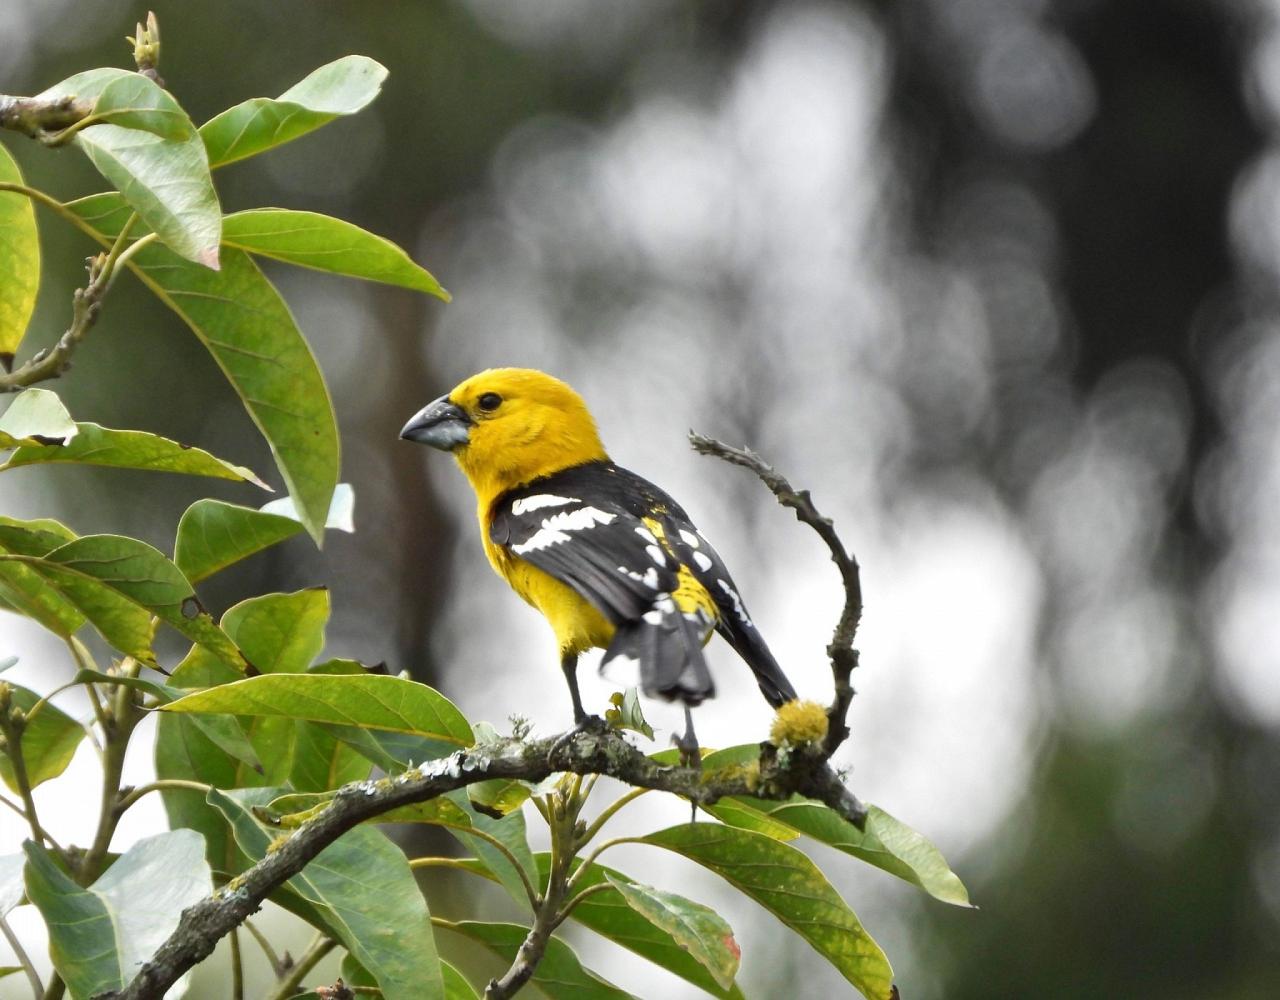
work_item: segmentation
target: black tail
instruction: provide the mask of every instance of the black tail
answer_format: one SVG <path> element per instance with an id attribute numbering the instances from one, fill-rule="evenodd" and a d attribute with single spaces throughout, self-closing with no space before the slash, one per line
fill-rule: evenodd
<path id="1" fill-rule="evenodd" d="M 776 709 L 785 703 L 796 699 L 798 695 L 756 628 L 752 623 L 744 627 L 723 618 L 718 630 L 748 665 L 754 674 L 762 694 L 771 706 Z"/>
<path id="2" fill-rule="evenodd" d="M 615 660 L 630 660 L 638 663 L 642 690 L 648 696 L 680 701 L 695 706 L 714 695 L 714 684 L 703 654 L 701 638 L 693 624 L 671 603 L 670 610 L 651 609 L 643 617 L 620 624 L 600 666 L 601 673 Z"/>

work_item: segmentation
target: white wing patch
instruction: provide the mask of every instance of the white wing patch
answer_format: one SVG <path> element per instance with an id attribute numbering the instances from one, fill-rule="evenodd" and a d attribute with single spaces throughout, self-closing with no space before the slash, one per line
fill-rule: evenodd
<path id="1" fill-rule="evenodd" d="M 648 557 L 657 565 L 665 568 L 667 564 L 666 556 L 660 548 L 656 545 L 647 545 L 645 550 Z"/>
<path id="2" fill-rule="evenodd" d="M 730 584 L 721 578 L 717 584 L 731 600 L 734 612 L 741 622 L 746 625 L 752 626 L 752 622 L 746 612 L 740 597 Z"/>
<path id="3" fill-rule="evenodd" d="M 698 549 L 700 543 L 697 535 L 685 529 L 680 529 L 679 534 L 685 543 L 694 549 Z"/>
<path id="4" fill-rule="evenodd" d="M 513 545 L 511 550 L 518 555 L 539 550 L 571 540 L 569 532 L 591 529 L 597 524 L 606 525 L 612 522 L 618 515 L 598 510 L 593 507 L 584 507 L 573 511 L 556 514 L 544 519 L 539 530 L 524 543 Z"/>
<path id="5" fill-rule="evenodd" d="M 641 525 L 634 528 L 635 532 L 648 543 L 652 545 L 657 545 L 657 537 L 646 527 Z"/>
<path id="6" fill-rule="evenodd" d="M 538 494 L 527 497 L 519 498 L 512 503 L 511 510 L 513 514 L 519 516 L 543 508 L 560 506 L 580 502 L 577 498 L 562 497 L 551 494 Z"/>
<path id="7" fill-rule="evenodd" d="M 695 551 L 693 554 L 693 558 L 697 566 L 704 572 L 709 571 L 713 565 L 712 561 L 708 556 L 701 552 Z"/>
<path id="8" fill-rule="evenodd" d="M 639 582 L 656 591 L 659 587 L 659 582 L 658 573 L 656 567 L 648 567 L 644 573 L 640 573 L 623 566 L 619 566 L 618 571 L 633 580 Z"/>

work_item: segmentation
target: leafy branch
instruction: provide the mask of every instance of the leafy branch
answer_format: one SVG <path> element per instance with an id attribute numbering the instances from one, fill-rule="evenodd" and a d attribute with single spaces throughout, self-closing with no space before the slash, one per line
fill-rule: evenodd
<path id="1" fill-rule="evenodd" d="M 753 469 L 784 505 L 792 508 L 826 540 L 843 574 L 846 602 L 830 650 L 837 686 L 836 701 L 828 712 L 833 725 L 820 745 L 800 743 L 782 750 L 770 743 L 762 744 L 754 767 L 731 766 L 706 772 L 663 764 L 642 753 L 615 730 L 578 732 L 536 740 L 501 738 L 464 749 L 379 782 L 355 782 L 338 790 L 328 805 L 296 829 L 284 842 L 219 893 L 185 911 L 177 929 L 124 990 L 112 995 L 119 1000 L 132 1000 L 164 993 L 187 970 L 211 953 L 217 941 L 249 917 L 267 897 L 340 836 L 362 822 L 481 782 L 499 779 L 537 783 L 560 771 L 577 775 L 570 790 L 539 805 L 551 826 L 553 849 L 546 891 L 532 899 L 535 919 L 507 972 L 487 986 L 486 1000 L 501 1000 L 514 994 L 532 976 L 554 929 L 577 901 L 570 898 L 572 866 L 577 852 L 629 797 L 625 796 L 589 828 L 577 822 L 582 807 L 581 776 L 609 776 L 634 788 L 671 792 L 705 809 L 735 795 L 782 803 L 798 795 L 823 803 L 862 830 L 868 812 L 827 763 L 842 738 L 830 740 L 830 731 L 847 732 L 844 721 L 851 694 L 847 678 L 857 660 L 851 646 L 862 607 L 858 567 L 828 521 L 819 515 L 805 492 L 798 492 L 753 453 L 733 449 L 711 439 L 693 435 L 696 449 Z"/>

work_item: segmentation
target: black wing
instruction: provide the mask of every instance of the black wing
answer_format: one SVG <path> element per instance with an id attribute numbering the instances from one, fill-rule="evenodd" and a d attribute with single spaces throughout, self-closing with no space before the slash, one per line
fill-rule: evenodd
<path id="1" fill-rule="evenodd" d="M 797 696 L 753 623 L 721 558 L 694 526 L 686 513 L 669 495 L 641 477 L 606 461 L 571 468 L 509 492 L 498 502 L 491 522 L 490 539 L 565 583 L 598 608 L 616 626 L 640 621 L 678 586 L 677 567 L 685 565 L 710 594 L 718 609 L 716 628 L 752 669 L 766 699 L 775 707 Z M 662 526 L 661 539 L 643 522 L 654 519 Z M 689 653 L 679 662 L 700 664 L 701 657 Z M 664 614 L 664 626 L 672 630 L 678 624 Z"/>
<path id="2" fill-rule="evenodd" d="M 565 583 L 596 607 L 616 626 L 641 617 L 652 608 L 658 595 L 671 593 L 677 585 L 676 565 L 641 519 L 652 515 L 647 507 L 650 497 L 633 493 L 635 477 L 608 462 L 596 462 L 568 469 L 508 492 L 496 504 L 490 527 L 490 540 Z"/>

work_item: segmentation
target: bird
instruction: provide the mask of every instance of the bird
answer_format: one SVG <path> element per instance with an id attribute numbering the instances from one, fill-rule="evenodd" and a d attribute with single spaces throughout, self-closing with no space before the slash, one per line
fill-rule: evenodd
<path id="1" fill-rule="evenodd" d="M 683 703 L 686 733 L 674 739 L 687 761 L 701 761 L 690 709 L 715 695 L 715 686 L 702 650 L 714 632 L 719 633 L 747 664 L 766 700 L 775 710 L 798 696 L 755 625 L 725 564 L 686 513 L 667 493 L 642 477 L 613 463 L 603 445 L 594 419 L 582 397 L 562 380 L 535 369 L 495 368 L 474 374 L 412 415 L 399 437 L 451 453 L 474 490 L 483 548 L 495 571 L 550 623 L 573 705 L 575 731 L 601 722 L 584 710 L 577 681 L 577 658 L 588 649 L 603 648 L 602 673 L 613 663 L 637 670 L 645 696 Z"/>

